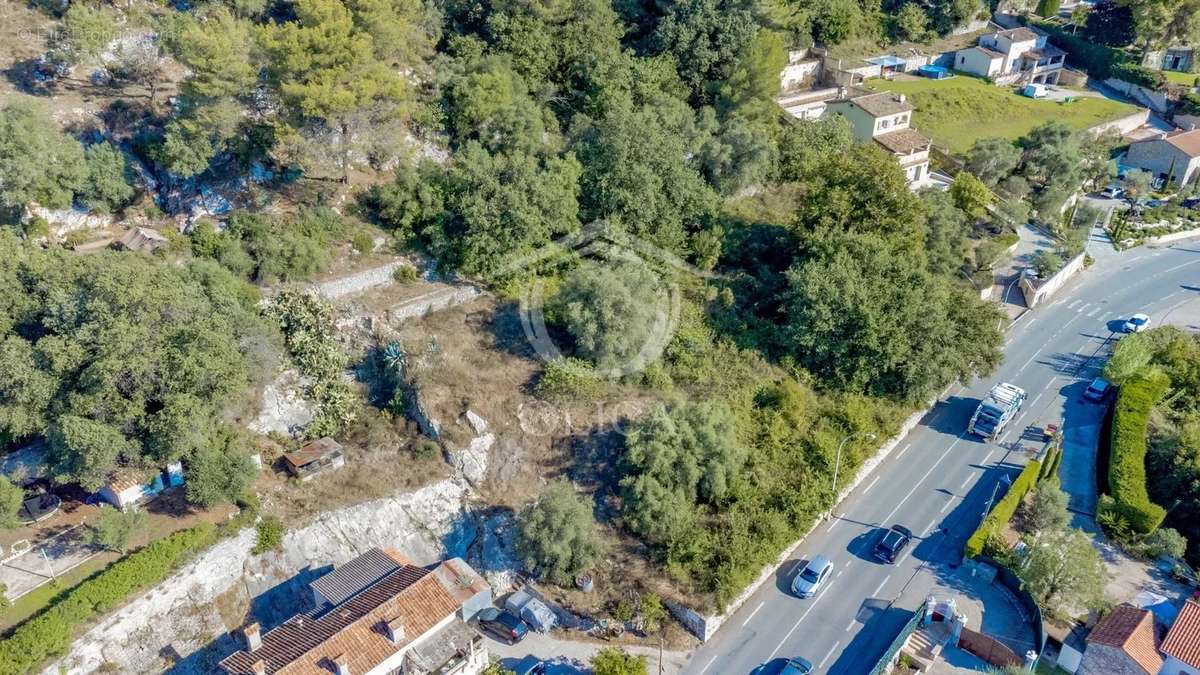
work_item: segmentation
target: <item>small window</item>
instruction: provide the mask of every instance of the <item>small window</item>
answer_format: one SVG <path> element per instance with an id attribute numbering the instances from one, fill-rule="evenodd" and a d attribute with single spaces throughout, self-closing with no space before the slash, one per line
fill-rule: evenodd
<path id="1" fill-rule="evenodd" d="M 880 129 L 884 129 L 888 128 L 889 124 L 888 120 L 885 119 L 880 121 Z"/>

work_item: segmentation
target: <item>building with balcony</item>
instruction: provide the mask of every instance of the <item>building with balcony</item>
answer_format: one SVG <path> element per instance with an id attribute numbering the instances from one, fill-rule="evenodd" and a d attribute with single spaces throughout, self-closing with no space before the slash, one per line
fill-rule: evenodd
<path id="1" fill-rule="evenodd" d="M 904 95 L 890 92 L 873 93 L 860 90 L 844 90 L 839 98 L 828 103 L 829 111 L 844 116 L 850 123 L 854 138 L 861 143 L 873 142 L 894 156 L 912 188 L 923 187 L 929 183 L 929 155 L 931 140 L 910 126 L 913 107 Z"/>
<path id="2" fill-rule="evenodd" d="M 1023 27 L 987 34 L 980 37 L 976 46 L 958 50 L 954 56 L 954 69 L 989 79 L 998 84 L 1057 84 L 1065 64 L 1065 52 L 1049 43 L 1046 35 L 1035 32 L 1028 28 Z"/>

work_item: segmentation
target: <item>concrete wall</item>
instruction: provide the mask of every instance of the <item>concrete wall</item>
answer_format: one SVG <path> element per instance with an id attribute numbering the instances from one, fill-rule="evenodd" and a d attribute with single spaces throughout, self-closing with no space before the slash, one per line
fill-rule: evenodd
<path id="1" fill-rule="evenodd" d="M 781 92 L 788 92 L 808 86 L 817 78 L 821 69 L 821 63 L 819 59 L 811 59 L 788 64 L 781 72 L 780 78 L 781 82 Z"/>
<path id="2" fill-rule="evenodd" d="M 1080 666 L 1083 657 L 1083 653 L 1078 651 L 1069 645 L 1065 644 L 1061 647 L 1056 663 L 1057 667 L 1072 675 L 1076 673 Z"/>
<path id="3" fill-rule="evenodd" d="M 1159 92 L 1122 80 L 1114 78 L 1107 78 L 1104 83 L 1111 88 L 1143 104 L 1161 114 L 1165 114 L 1169 108 L 1165 92 Z"/>
<path id="4" fill-rule="evenodd" d="M 1148 122 L 1150 110 L 1143 108 L 1137 112 L 1124 117 L 1097 125 L 1093 127 L 1089 128 L 1089 132 L 1098 135 L 1110 130 L 1115 130 L 1122 134 L 1128 133 L 1142 126 Z"/>
<path id="5" fill-rule="evenodd" d="M 868 114 L 860 108 L 847 102 L 838 102 L 830 105 L 827 110 L 843 115 L 850 123 L 855 140 L 859 142 L 868 142 L 872 140 L 875 134 L 875 118 Z"/>
<path id="6" fill-rule="evenodd" d="M 1166 675 L 1200 675 L 1200 669 L 1191 666 L 1170 655 L 1164 655 L 1164 666 L 1160 672 Z"/>
<path id="7" fill-rule="evenodd" d="M 1082 269 L 1085 255 L 1080 254 L 1067 263 L 1055 274 L 1048 279 L 1035 286 L 1027 271 L 1023 271 L 1019 284 L 1026 301 L 1028 307 L 1033 308 L 1052 297 L 1069 279 Z"/>

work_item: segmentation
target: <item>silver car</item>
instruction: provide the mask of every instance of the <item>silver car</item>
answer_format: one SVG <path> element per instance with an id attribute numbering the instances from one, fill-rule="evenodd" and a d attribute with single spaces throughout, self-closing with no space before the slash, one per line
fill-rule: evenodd
<path id="1" fill-rule="evenodd" d="M 792 584 L 792 590 L 798 597 L 807 598 L 814 596 L 822 584 L 827 580 L 833 569 L 833 563 L 823 555 L 816 555 L 795 578 Z"/>

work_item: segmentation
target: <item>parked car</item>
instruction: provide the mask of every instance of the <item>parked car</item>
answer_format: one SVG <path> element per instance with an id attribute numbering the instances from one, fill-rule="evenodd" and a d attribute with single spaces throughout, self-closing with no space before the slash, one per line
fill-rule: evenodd
<path id="1" fill-rule="evenodd" d="M 829 576 L 833 568 L 832 562 L 823 555 L 818 555 L 809 561 L 802 571 L 793 579 L 792 590 L 798 597 L 806 598 L 813 597 Z"/>
<path id="2" fill-rule="evenodd" d="M 795 657 L 791 658 L 776 658 L 755 668 L 751 675 L 809 675 L 813 668 L 811 662 L 801 657 Z"/>
<path id="3" fill-rule="evenodd" d="M 545 673 L 547 665 L 535 656 L 529 655 L 524 658 L 510 669 L 516 675 L 541 675 Z"/>
<path id="4" fill-rule="evenodd" d="M 1180 203 L 1185 208 L 1195 210 L 1200 209 L 1200 198 L 1190 198 L 1185 200 Z"/>
<path id="5" fill-rule="evenodd" d="M 1112 384 L 1103 378 L 1096 377 L 1089 385 L 1083 394 L 1083 398 L 1087 400 L 1099 403 L 1105 400 L 1112 390 Z"/>
<path id="6" fill-rule="evenodd" d="M 896 562 L 902 552 L 910 543 L 913 535 L 911 531 L 901 525 L 894 525 L 888 529 L 877 543 L 874 549 L 874 555 L 877 559 L 890 564 Z"/>
<path id="7" fill-rule="evenodd" d="M 491 634 L 501 641 L 511 644 L 516 644 L 525 638 L 528 633 L 528 628 L 524 621 L 509 612 L 493 607 L 489 607 L 480 611 L 477 616 L 478 624 L 481 630 Z"/>
<path id="8" fill-rule="evenodd" d="M 1124 195 L 1124 191 L 1119 187 L 1115 185 L 1109 185 L 1100 193 L 1101 197 L 1108 199 L 1119 199 Z"/>
<path id="9" fill-rule="evenodd" d="M 1122 328 L 1125 333 L 1140 333 L 1147 329 L 1150 323 L 1150 317 L 1142 313 L 1135 314 L 1123 324 Z"/>

